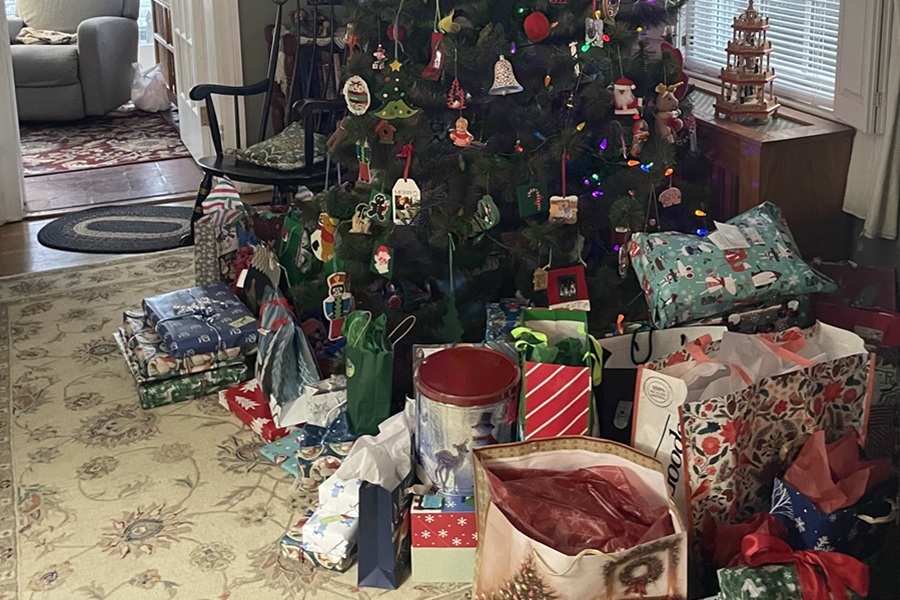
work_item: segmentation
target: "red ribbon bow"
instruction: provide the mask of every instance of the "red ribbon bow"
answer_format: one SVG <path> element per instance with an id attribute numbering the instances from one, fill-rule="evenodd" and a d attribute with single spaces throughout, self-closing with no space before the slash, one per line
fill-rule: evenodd
<path id="1" fill-rule="evenodd" d="M 403 158 L 407 160 L 404 169 L 404 175 L 403 177 L 404 181 L 409 180 L 409 172 L 414 151 L 414 146 L 411 144 L 406 144 L 399 147 L 396 154 L 396 158 Z"/>
<path id="2" fill-rule="evenodd" d="M 742 553 L 747 564 L 752 567 L 775 564 L 791 564 L 795 566 L 803 600 L 849 600 L 848 588 L 863 598 L 869 594 L 869 574 L 868 567 L 853 557 L 841 553 L 820 551 L 795 551 L 784 541 L 774 536 L 763 534 L 749 534 L 742 539 Z"/>

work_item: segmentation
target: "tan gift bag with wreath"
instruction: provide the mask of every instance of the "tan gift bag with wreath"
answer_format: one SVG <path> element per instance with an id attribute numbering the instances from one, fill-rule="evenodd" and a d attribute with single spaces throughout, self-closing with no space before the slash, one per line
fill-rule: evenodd
<path id="1" fill-rule="evenodd" d="M 477 448 L 473 450 L 478 533 L 474 599 L 483 600 L 515 598 L 569 600 L 683 600 L 687 598 L 687 536 L 683 523 L 667 494 L 665 480 L 657 461 L 626 446 L 590 437 L 561 437 Z"/>

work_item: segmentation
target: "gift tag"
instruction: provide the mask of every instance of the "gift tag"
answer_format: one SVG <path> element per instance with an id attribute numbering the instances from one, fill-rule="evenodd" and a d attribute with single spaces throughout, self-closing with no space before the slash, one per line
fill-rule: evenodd
<path id="1" fill-rule="evenodd" d="M 659 196 L 659 202 L 666 208 L 680 204 L 682 201 L 682 193 L 678 187 L 670 187 L 663 191 Z"/>
<path id="2" fill-rule="evenodd" d="M 578 211 L 578 197 L 573 195 L 568 196 L 554 196 L 550 198 L 549 217 L 549 221 L 554 223 L 571 224 L 576 224 Z"/>
<path id="3" fill-rule="evenodd" d="M 400 225 L 410 225 L 418 213 L 421 200 L 421 192 L 419 187 L 413 179 L 398 179 L 392 190 L 393 219 L 395 224 Z"/>
<path id="4" fill-rule="evenodd" d="M 548 198 L 546 186 L 545 182 L 537 182 L 517 187 L 517 195 L 519 215 L 523 218 L 548 211 Z"/>
<path id="5" fill-rule="evenodd" d="M 568 268 L 553 270 L 547 273 L 548 280 L 547 294 L 550 309 L 564 309 L 590 311 L 590 303 L 584 267 L 580 265 Z"/>
<path id="6" fill-rule="evenodd" d="M 393 249 L 383 244 L 377 247 L 374 253 L 371 267 L 371 271 L 388 279 L 392 278 L 393 272 Z"/>
<path id="7" fill-rule="evenodd" d="M 533 281 L 534 291 L 537 292 L 544 291 L 548 289 L 548 273 L 545 269 L 541 268 L 536 268 L 533 274 Z"/>
<path id="8" fill-rule="evenodd" d="M 343 94 L 349 111 L 353 114 L 359 116 L 365 114 L 368 110 L 371 104 L 371 94 L 367 83 L 362 77 L 355 75 L 348 79 L 343 88 Z"/>
<path id="9" fill-rule="evenodd" d="M 388 194 L 384 191 L 372 189 L 369 201 L 367 205 L 367 216 L 371 219 L 377 222 L 383 222 L 387 221 L 391 210 L 391 200 Z"/>

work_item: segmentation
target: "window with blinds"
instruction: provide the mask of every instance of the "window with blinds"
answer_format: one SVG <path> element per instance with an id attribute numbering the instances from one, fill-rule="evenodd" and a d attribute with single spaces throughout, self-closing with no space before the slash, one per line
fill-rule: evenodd
<path id="1" fill-rule="evenodd" d="M 831 109 L 834 103 L 834 98 L 840 0 L 756 0 L 755 8 L 769 18 L 768 40 L 772 42 L 773 50 L 771 61 L 776 73 L 775 88 L 777 96 Z M 685 63 L 688 70 L 715 76 L 726 63 L 725 46 L 734 33 L 731 27 L 734 18 L 747 8 L 748 0 L 689 0 L 682 14 L 685 43 Z"/>

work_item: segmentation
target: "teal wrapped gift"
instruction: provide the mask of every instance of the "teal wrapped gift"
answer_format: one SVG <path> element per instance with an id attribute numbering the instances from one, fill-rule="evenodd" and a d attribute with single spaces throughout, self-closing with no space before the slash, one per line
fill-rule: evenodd
<path id="1" fill-rule="evenodd" d="M 150 409 L 171 404 L 193 400 L 222 390 L 248 379 L 250 374 L 246 364 L 242 363 L 182 376 L 158 380 L 147 379 L 141 373 L 133 354 L 127 346 L 122 330 L 114 334 L 129 370 L 134 378 L 141 406 L 145 409 Z"/>
<path id="2" fill-rule="evenodd" d="M 303 432 L 299 431 L 293 434 L 274 441 L 260 449 L 261 454 L 298 479 L 299 488 L 309 491 L 316 490 L 320 484 L 333 474 L 340 466 L 348 454 L 354 443 L 353 441 L 326 443 L 310 446 L 303 446 Z"/>

